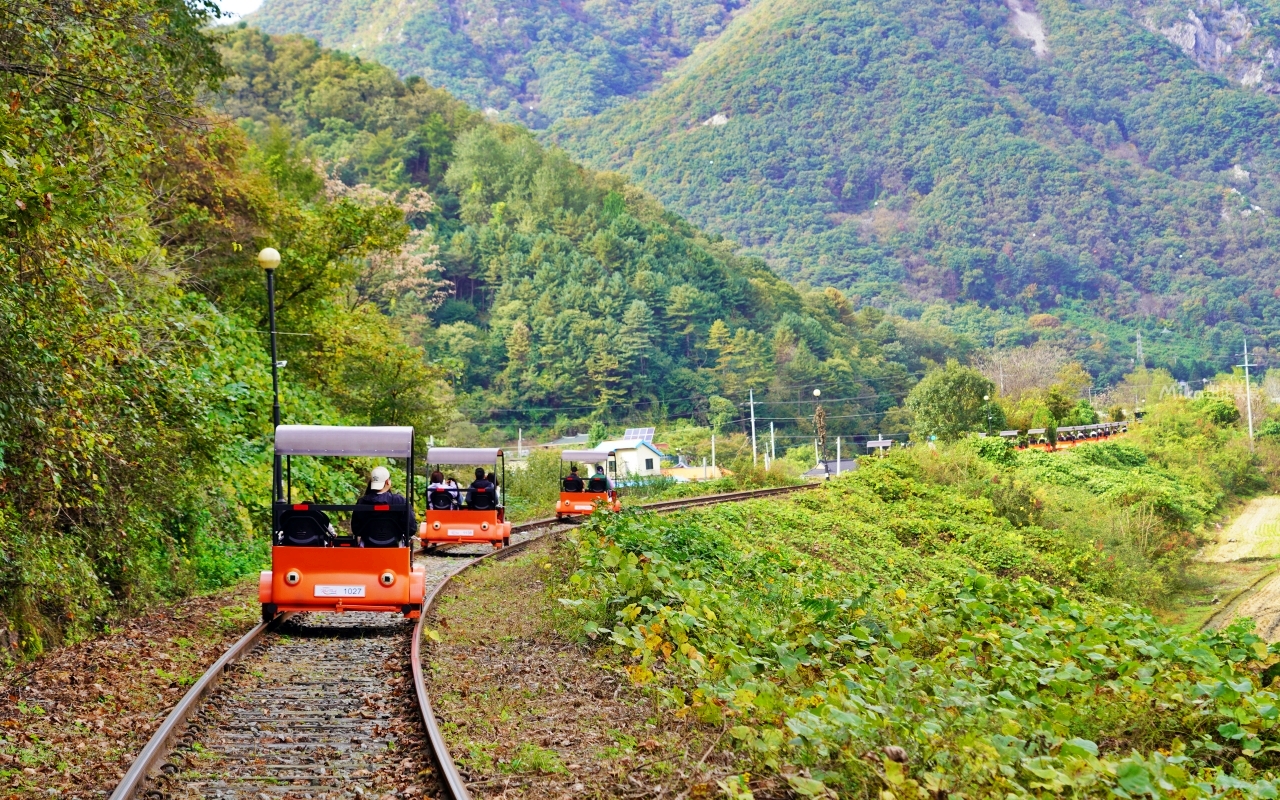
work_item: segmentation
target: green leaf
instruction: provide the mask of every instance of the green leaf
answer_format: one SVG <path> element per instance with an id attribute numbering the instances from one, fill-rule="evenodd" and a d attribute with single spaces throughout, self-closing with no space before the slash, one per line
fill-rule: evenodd
<path id="1" fill-rule="evenodd" d="M 1088 756 L 1096 757 L 1099 751 L 1097 745 L 1093 742 L 1089 740 L 1078 738 L 1072 738 L 1062 743 L 1060 751 L 1061 755 Z"/>

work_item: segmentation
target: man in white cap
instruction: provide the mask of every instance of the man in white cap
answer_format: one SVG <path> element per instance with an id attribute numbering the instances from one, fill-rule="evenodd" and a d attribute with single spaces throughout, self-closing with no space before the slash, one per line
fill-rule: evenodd
<path id="1" fill-rule="evenodd" d="M 386 467 L 380 466 L 374 468 L 371 472 L 367 491 L 357 500 L 357 504 L 386 505 L 402 505 L 406 503 L 405 496 L 392 491 L 391 477 L 389 471 Z"/>

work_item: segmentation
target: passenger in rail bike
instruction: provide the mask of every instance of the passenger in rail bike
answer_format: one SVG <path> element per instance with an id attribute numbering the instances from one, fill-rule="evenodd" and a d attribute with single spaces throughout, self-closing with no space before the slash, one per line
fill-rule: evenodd
<path id="1" fill-rule="evenodd" d="M 407 502 L 404 496 L 393 491 L 390 473 L 387 468 L 379 466 L 372 470 L 367 489 L 356 501 L 356 505 L 403 505 Z"/>
<path id="2" fill-rule="evenodd" d="M 595 473 L 588 482 L 587 490 L 591 492 L 603 492 L 615 489 L 614 481 L 606 475 L 603 465 L 596 465 Z"/>
<path id="3" fill-rule="evenodd" d="M 462 493 L 457 480 L 451 475 L 446 477 L 445 482 L 453 496 L 453 508 L 461 508 Z"/>
<path id="4" fill-rule="evenodd" d="M 494 472 L 491 471 L 486 474 L 486 480 L 493 484 L 496 497 L 500 506 L 502 503 L 502 489 Z"/>
<path id="5" fill-rule="evenodd" d="M 585 483 L 578 473 L 578 467 L 572 463 L 570 467 L 569 475 L 563 479 L 563 491 L 568 492 L 581 492 L 585 490 Z"/>
<path id="6" fill-rule="evenodd" d="M 487 477 L 484 468 L 477 467 L 475 471 L 475 479 L 470 485 L 467 492 L 466 503 L 467 508 L 474 509 L 489 509 L 497 507 L 496 490 L 496 485 Z"/>
<path id="7" fill-rule="evenodd" d="M 440 510 L 453 509 L 458 507 L 458 492 L 456 483 L 446 479 L 440 471 L 435 471 L 431 473 L 428 489 L 428 502 L 431 507 Z"/>

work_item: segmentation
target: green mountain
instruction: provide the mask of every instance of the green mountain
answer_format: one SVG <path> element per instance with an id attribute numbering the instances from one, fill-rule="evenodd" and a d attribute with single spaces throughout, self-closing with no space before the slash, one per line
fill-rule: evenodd
<path id="1" fill-rule="evenodd" d="M 690 52 L 701 39 L 719 34 L 744 0 L 686 0 L 676 4 L 655 0 L 621 3 L 540 3 L 529 0 L 463 0 L 454 3 L 435 0 L 268 0 L 249 20 L 263 30 L 273 34 L 300 33 L 317 39 L 321 44 L 377 60 L 405 76 L 416 75 L 479 108 L 500 112 L 503 118 L 539 128 L 559 118 L 595 114 L 649 87 Z"/>
<path id="2" fill-rule="evenodd" d="M 928 0 L 760 0 L 743 7 L 588 4 L 580 9 L 469 2 L 448 5 L 269 0 L 256 19 L 267 31 L 299 31 L 435 82 L 508 119 L 551 127 L 551 139 L 596 168 L 621 171 L 681 215 L 760 254 L 785 279 L 845 288 L 855 305 L 870 303 L 962 329 L 984 345 L 1009 346 L 1044 338 L 1083 354 L 1093 372 L 1107 382 L 1130 364 L 1135 332 L 1143 330 L 1150 362 L 1186 379 L 1210 375 L 1230 362 L 1244 332 L 1268 352 L 1277 312 L 1277 133 L 1280 129 L 1280 8 L 1274 0 L 1255 0 L 1231 6 L 1187 0 Z M 1017 321 L 1048 312 L 1035 329 Z"/>
<path id="3" fill-rule="evenodd" d="M 999 3 L 826 0 L 762 0 L 652 95 L 589 120 L 566 122 L 555 129 L 555 140 L 598 167 L 618 168 L 695 221 L 761 252 L 786 277 L 842 286 L 864 301 L 874 297 L 922 310 L 937 301 L 1121 321 L 1171 338 L 1159 359 L 1184 377 L 1196 377 L 1227 362 L 1238 324 L 1270 337 L 1280 310 L 1277 288 L 1280 105 L 1270 96 L 1208 72 L 1123 5 L 1046 0 L 1033 12 Z M 1018 23 L 1044 39 L 1023 38 Z"/>
<path id="4" fill-rule="evenodd" d="M 616 174 L 597 173 L 577 166 L 560 150 L 539 144 L 527 128 L 494 122 L 415 77 L 402 82 L 387 67 L 322 48 L 301 36 L 275 37 L 244 27 L 228 31 L 222 43 L 223 64 L 232 73 L 215 99 L 218 108 L 283 163 L 308 158 L 342 180 L 345 192 L 362 192 L 361 183 L 405 198 L 425 189 L 430 209 L 414 215 L 418 254 L 448 286 L 439 308 L 428 308 L 405 291 L 382 294 L 377 302 L 451 379 L 469 421 L 506 426 L 510 435 L 534 425 L 585 430 L 592 420 L 649 422 L 685 417 L 719 425 L 742 422 L 742 406 L 753 391 L 761 419 L 807 441 L 811 431 L 812 389 L 824 387 L 832 434 L 873 433 L 929 366 L 968 352 L 968 341 L 936 325 L 918 324 L 873 308 L 854 309 L 840 292 L 789 286 L 756 257 L 736 255 L 734 245 L 696 229 Z M 885 432 L 902 431 L 900 419 Z M 450 435 L 463 436 L 464 422 Z"/>

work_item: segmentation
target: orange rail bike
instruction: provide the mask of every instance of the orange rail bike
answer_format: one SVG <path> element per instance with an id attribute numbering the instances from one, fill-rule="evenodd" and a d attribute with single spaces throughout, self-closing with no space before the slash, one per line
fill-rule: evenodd
<path id="1" fill-rule="evenodd" d="M 567 516 L 590 515 L 600 506 L 615 512 L 620 511 L 621 507 L 614 481 L 604 475 L 590 475 L 573 480 L 575 474 L 572 468 L 569 477 L 563 474 L 564 463 L 581 462 L 586 465 L 603 465 L 616 473 L 616 456 L 614 451 L 586 450 L 562 450 L 561 457 L 560 498 L 556 506 L 556 518 L 561 519 Z"/>
<path id="2" fill-rule="evenodd" d="M 417 531 L 423 549 L 431 550 L 442 544 L 486 542 L 499 549 L 510 544 L 511 523 L 505 519 L 501 488 L 505 483 L 505 456 L 500 448 L 469 448 L 433 447 L 428 449 L 427 459 L 429 471 L 433 466 L 463 466 L 482 467 L 493 464 L 500 478 L 493 482 L 479 478 L 467 488 L 445 486 L 432 482 L 428 491 L 426 518 Z"/>
<path id="3" fill-rule="evenodd" d="M 424 593 L 425 567 L 411 564 L 413 519 L 413 429 L 409 427 L 360 427 L 285 425 L 276 427 L 275 454 L 286 458 L 288 481 L 284 492 L 277 477 L 274 482 L 272 568 L 260 574 L 259 594 L 264 622 L 283 611 L 381 611 L 402 613 L 411 619 L 419 616 Z M 342 457 L 372 456 L 405 461 L 405 503 L 392 504 L 346 504 L 294 503 L 292 496 L 291 463 L 293 456 Z M 350 512 L 350 530 L 340 531 L 330 522 L 329 512 Z"/>

